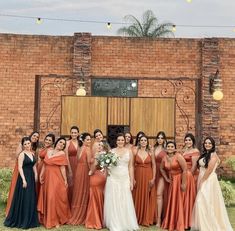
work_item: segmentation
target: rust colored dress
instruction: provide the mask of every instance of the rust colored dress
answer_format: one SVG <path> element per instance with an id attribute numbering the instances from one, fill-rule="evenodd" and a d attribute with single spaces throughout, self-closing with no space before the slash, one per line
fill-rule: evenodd
<path id="1" fill-rule="evenodd" d="M 191 172 L 192 164 L 192 157 L 195 156 L 199 156 L 199 153 L 197 152 L 193 152 L 195 153 L 188 153 L 183 155 L 184 159 L 186 160 L 187 166 L 187 175 L 186 177 L 187 181 L 187 185 L 185 193 L 183 195 L 184 216 L 184 219 L 185 229 L 187 229 L 191 227 L 192 213 L 193 208 L 196 196 L 196 188 L 195 179 Z"/>
<path id="2" fill-rule="evenodd" d="M 91 151 L 89 147 L 83 147 L 80 154 L 74 180 L 74 189 L 71 206 L 72 217 L 69 221 L 69 224 L 74 225 L 78 225 L 85 224 L 85 222 L 87 211 L 89 196 L 89 174 L 88 176 L 89 168 L 89 164 L 87 158 L 87 157 Z"/>
<path id="3" fill-rule="evenodd" d="M 106 181 L 106 177 L 105 173 L 100 171 L 101 170 L 96 169 L 93 175 L 90 176 L 90 181 L 89 200 L 85 223 L 85 227 L 89 229 L 102 229 L 103 227 L 103 219 L 104 199 L 104 189 Z"/>
<path id="4" fill-rule="evenodd" d="M 77 151 L 78 151 L 71 140 L 70 140 L 68 148 L 68 155 L 69 161 L 71 168 L 73 177 L 72 178 L 71 182 L 69 182 L 68 193 L 69 200 L 70 204 L 72 203 L 72 199 L 74 184 L 74 180 L 76 172 L 76 170 L 78 162 L 77 155 Z"/>
<path id="5" fill-rule="evenodd" d="M 165 180 L 162 175 L 160 170 L 160 166 L 163 158 L 167 155 L 165 151 L 163 150 L 161 150 L 157 155 L 155 154 L 156 171 L 156 178 L 155 176 L 156 182 L 156 189 L 157 189 L 160 178 L 163 178 L 164 182 L 163 200 L 162 215 L 162 220 L 164 217 L 166 212 L 168 200 L 168 189 L 169 185 Z M 157 213 L 156 216 L 157 218 Z"/>
<path id="6" fill-rule="evenodd" d="M 67 159 L 65 154 L 48 158 L 48 155 L 45 156 L 44 163 L 44 169 L 45 167 L 44 176 L 44 184 L 41 185 L 39 194 L 38 203 L 39 221 L 47 228 L 51 228 L 61 224 L 66 224 L 71 216 L 67 192 L 67 188 L 65 185 L 64 179 L 61 173 L 60 167 L 68 165 Z"/>
<path id="7" fill-rule="evenodd" d="M 148 153 L 148 155 L 144 161 L 137 153 L 135 156 L 134 163 L 134 174 L 136 182 L 135 188 L 133 190 L 133 198 L 138 224 L 146 226 L 152 225 L 154 221 L 156 205 L 156 191 L 155 184 L 150 190 L 149 185 L 149 181 L 153 178 L 152 161 L 151 157 Z"/>
<path id="8" fill-rule="evenodd" d="M 9 191 L 8 196 L 6 208 L 5 215 L 6 213 L 6 217 L 8 215 L 11 205 L 15 189 L 16 184 L 18 177 L 19 173 L 18 168 L 18 160 L 17 158 L 15 165 L 12 176 L 12 178 Z"/>
<path id="9" fill-rule="evenodd" d="M 176 230 L 179 231 L 184 231 L 184 218 L 183 197 L 183 193 L 181 190 L 181 186 L 182 170 L 179 163 L 176 157 L 180 154 L 176 154 L 176 155 L 172 157 L 172 161 L 171 164 L 167 161 L 166 157 L 164 157 L 163 162 L 163 167 L 167 174 L 168 173 L 172 181 L 173 182 L 169 185 L 168 198 L 168 202 L 167 206 L 166 215 L 163 221 L 162 226 L 163 229 L 167 229 L 170 231 Z"/>

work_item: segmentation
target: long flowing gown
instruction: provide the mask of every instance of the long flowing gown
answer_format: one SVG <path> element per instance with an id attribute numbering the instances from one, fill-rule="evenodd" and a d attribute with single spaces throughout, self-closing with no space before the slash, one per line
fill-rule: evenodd
<path id="1" fill-rule="evenodd" d="M 33 168 L 34 164 L 35 166 L 36 160 L 34 156 L 32 161 L 28 156 L 29 155 L 24 154 L 24 159 L 22 168 L 23 168 L 24 175 L 27 183 L 27 187 L 23 189 L 23 182 L 19 173 L 18 175 L 13 196 L 8 214 L 4 223 L 4 225 L 10 227 L 14 227 L 26 229 L 35 227 L 39 226 L 38 218 L 37 213 L 37 208 L 36 189 L 35 178 Z"/>
<path id="2" fill-rule="evenodd" d="M 209 231 L 232 231 L 233 229 L 230 224 L 220 186 L 215 171 L 219 163 L 217 162 L 212 172 L 209 176 L 206 181 L 202 183 L 201 187 L 197 193 L 197 194 L 193 210 L 192 221 L 192 230 Z M 200 170 L 198 180 L 199 183 L 206 171 L 205 164 L 202 158 L 199 160 Z"/>
<path id="3" fill-rule="evenodd" d="M 128 168 L 129 159 L 130 158 L 128 150 L 119 160 L 118 166 L 112 167 L 110 171 L 110 175 L 107 178 L 105 189 L 104 210 L 104 221 L 107 228 L 112 231 L 120 231 L 135 230 L 139 229 L 138 227 L 133 200 L 130 188 L 130 180 Z"/>
<path id="4" fill-rule="evenodd" d="M 104 199 L 104 190 L 106 179 L 106 174 L 98 169 L 96 169 L 94 173 L 90 178 L 90 183 L 89 200 L 86 217 L 85 223 L 85 227 L 91 229 L 102 229 L 103 227 L 103 219 Z"/>
<path id="5" fill-rule="evenodd" d="M 61 173 L 60 166 L 67 166 L 67 159 L 65 155 L 61 155 L 48 158 L 48 155 L 45 156 L 44 163 L 45 168 L 44 175 L 44 184 L 41 185 L 39 194 L 38 203 L 38 209 L 40 221 L 46 228 L 50 228 L 55 227 L 58 225 L 67 223 L 71 215 L 69 205 L 68 197 L 67 192 L 67 188 L 65 185 L 64 179 Z"/>
<path id="6" fill-rule="evenodd" d="M 191 171 L 192 167 L 192 157 L 197 156 L 199 156 L 199 152 L 193 152 L 191 153 L 187 153 L 183 155 L 184 158 L 187 164 L 187 174 L 186 176 L 187 184 L 185 193 L 183 195 L 184 216 L 184 221 L 185 229 L 187 229 L 191 227 L 192 214 L 193 206 L 195 201 L 196 195 L 196 190 L 195 179 Z"/>
<path id="7" fill-rule="evenodd" d="M 70 220 L 69 219 L 69 224 L 74 225 L 78 225 L 85 224 L 85 222 L 87 210 L 89 198 L 89 174 L 88 176 L 89 169 L 89 165 L 87 157 L 91 151 L 89 147 L 83 147 L 81 151 L 79 160 L 78 161 L 77 169 L 75 174 L 74 185 L 74 189 L 72 201 L 71 206 L 71 210 L 72 216 Z"/>
<path id="8" fill-rule="evenodd" d="M 72 179 L 69 181 L 68 194 L 70 204 L 72 203 L 72 199 L 74 188 L 74 182 L 76 170 L 78 162 L 77 155 L 77 151 L 78 151 L 71 140 L 70 140 L 68 148 L 68 154 L 69 162 L 71 167 L 72 173 Z"/>
<path id="9" fill-rule="evenodd" d="M 163 165 L 165 170 L 169 175 L 172 181 L 170 185 L 169 184 L 168 198 L 168 202 L 166 214 L 162 224 L 162 228 L 167 229 L 170 231 L 176 230 L 179 231 L 184 231 L 184 221 L 183 200 L 183 193 L 181 190 L 181 186 L 182 170 L 176 156 L 180 154 L 174 154 L 176 155 L 172 158 L 172 162 L 170 163 L 166 160 L 166 156 L 163 160 Z"/>
<path id="10" fill-rule="evenodd" d="M 146 226 L 152 225 L 154 221 L 155 211 L 156 207 L 156 193 L 155 184 L 150 190 L 149 185 L 149 181 L 153 178 L 152 161 L 151 157 L 148 153 L 148 155 L 145 160 L 142 160 L 140 156 L 139 157 L 138 152 L 135 156 L 134 166 L 134 170 L 135 174 L 134 174 L 136 182 L 133 192 L 133 197 L 136 213 L 138 224 Z"/>

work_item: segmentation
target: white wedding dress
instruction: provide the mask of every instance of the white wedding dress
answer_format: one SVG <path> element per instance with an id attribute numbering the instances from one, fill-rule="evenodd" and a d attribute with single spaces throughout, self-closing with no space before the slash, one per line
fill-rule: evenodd
<path id="1" fill-rule="evenodd" d="M 110 170 L 110 174 L 107 178 L 105 189 L 104 204 L 104 222 L 107 228 L 112 231 L 121 231 L 138 230 L 139 228 L 137 222 L 135 210 L 133 202 L 132 194 L 130 188 L 130 180 L 128 168 L 129 159 L 130 158 L 128 150 L 119 160 L 118 165 L 111 168 Z"/>
<path id="2" fill-rule="evenodd" d="M 192 226 L 191 230 L 208 231 L 234 231 L 229 221 L 223 197 L 219 183 L 215 171 L 218 165 L 218 161 L 212 172 L 204 183 L 202 183 L 201 187 L 197 193 L 192 215 Z M 201 159 L 199 160 L 200 170 L 198 180 L 198 184 L 203 176 L 206 170 L 204 161 Z"/>

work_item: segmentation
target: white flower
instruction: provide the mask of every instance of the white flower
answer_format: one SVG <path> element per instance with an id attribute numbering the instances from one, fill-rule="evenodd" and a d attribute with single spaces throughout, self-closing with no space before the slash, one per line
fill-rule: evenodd
<path id="1" fill-rule="evenodd" d="M 108 165 L 110 163 L 110 159 L 106 159 L 105 163 L 106 162 Z"/>

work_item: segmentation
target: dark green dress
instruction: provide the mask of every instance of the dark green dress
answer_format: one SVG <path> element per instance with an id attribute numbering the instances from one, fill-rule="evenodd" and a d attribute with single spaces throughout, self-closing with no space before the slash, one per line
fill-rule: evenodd
<path id="1" fill-rule="evenodd" d="M 33 161 L 24 153 L 23 169 L 24 175 L 27 183 L 27 187 L 23 189 L 23 182 L 19 173 L 18 177 L 10 209 L 8 215 L 5 220 L 4 225 L 8 227 L 14 227 L 26 229 L 35 227 L 39 226 L 37 211 L 37 201 L 36 197 L 35 178 L 34 174 L 33 167 L 36 162 L 35 156 L 33 157 Z"/>

